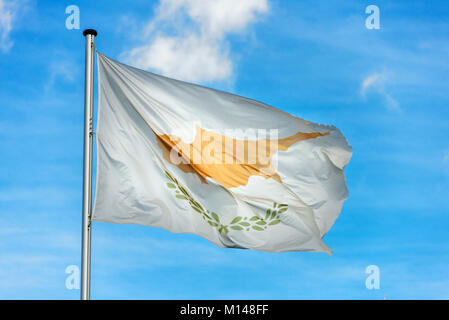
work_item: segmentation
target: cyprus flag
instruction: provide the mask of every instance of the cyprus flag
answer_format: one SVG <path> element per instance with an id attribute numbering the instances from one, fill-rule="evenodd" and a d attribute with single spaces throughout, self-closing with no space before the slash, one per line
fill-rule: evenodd
<path id="1" fill-rule="evenodd" d="M 93 220 L 105 222 L 137 224 L 161 228 L 177 233 L 192 233 L 203 237 L 221 247 L 243 248 L 275 252 L 284 251 L 319 251 L 331 254 L 331 250 L 322 240 L 337 218 L 348 193 L 343 170 L 352 156 L 352 148 L 337 128 L 306 121 L 254 100 L 149 73 L 120 63 L 98 54 L 99 86 L 99 103 L 97 135 L 97 173 Z"/>

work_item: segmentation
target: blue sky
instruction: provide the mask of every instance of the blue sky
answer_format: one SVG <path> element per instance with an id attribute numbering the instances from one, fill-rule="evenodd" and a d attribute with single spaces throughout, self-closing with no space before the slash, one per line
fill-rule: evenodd
<path id="1" fill-rule="evenodd" d="M 99 33 L 96 43 L 98 50 L 113 58 L 157 72 L 207 85 L 268 103 L 307 120 L 338 126 L 353 147 L 353 158 L 345 171 L 350 195 L 339 218 L 324 240 L 333 250 L 333 256 L 317 253 L 269 253 L 218 248 L 198 236 L 175 234 L 150 227 L 94 223 L 92 261 L 92 299 L 300 299 L 449 299 L 449 291 L 449 77 L 449 7 L 445 1 L 308 1 L 252 0 L 223 19 L 220 10 L 209 10 L 194 1 L 178 1 L 185 4 L 172 10 L 156 1 L 65 1 L 0 0 L 0 299 L 79 299 L 79 290 L 68 290 L 65 285 L 67 265 L 80 265 L 84 54 L 83 28 L 96 28 Z M 74 4 L 80 8 L 80 30 L 67 30 L 65 7 Z M 376 264 L 380 269 L 380 290 L 367 290 L 365 267 Z M 380 8 L 380 30 L 367 29 L 365 7 L 374 4 Z"/>

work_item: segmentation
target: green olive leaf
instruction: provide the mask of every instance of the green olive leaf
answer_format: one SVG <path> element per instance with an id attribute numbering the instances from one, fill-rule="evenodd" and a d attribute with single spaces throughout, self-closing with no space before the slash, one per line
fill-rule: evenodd
<path id="1" fill-rule="evenodd" d="M 220 220 L 217 214 L 213 212 L 211 212 L 211 214 L 214 220 L 218 222 L 220 222 Z"/>
<path id="2" fill-rule="evenodd" d="M 208 222 L 211 226 L 216 227 L 218 226 L 218 224 L 211 221 L 208 221 Z"/>
<path id="3" fill-rule="evenodd" d="M 197 211 L 197 212 L 202 214 L 203 212 L 199 209 L 195 207 L 191 207 L 196 211 Z"/>
<path id="4" fill-rule="evenodd" d="M 240 221 L 241 219 L 242 221 L 242 217 L 240 216 L 238 216 L 234 218 L 231 222 L 231 224 L 234 224 Z"/>
<path id="5" fill-rule="evenodd" d="M 265 220 L 267 220 L 271 214 L 271 210 L 269 208 L 266 212 Z"/>
<path id="6" fill-rule="evenodd" d="M 202 210 L 204 210 L 202 206 L 196 201 L 193 199 L 192 200 L 192 201 L 194 204 L 195 205 Z"/>

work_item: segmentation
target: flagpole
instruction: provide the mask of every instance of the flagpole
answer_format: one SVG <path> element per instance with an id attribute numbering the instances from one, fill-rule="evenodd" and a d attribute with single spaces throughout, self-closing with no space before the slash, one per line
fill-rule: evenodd
<path id="1" fill-rule="evenodd" d="M 94 74 L 93 66 L 94 64 L 94 43 L 97 32 L 92 29 L 87 29 L 82 32 L 85 37 L 85 87 L 84 110 L 84 148 L 83 171 L 83 188 L 82 219 L 82 241 L 81 286 L 81 300 L 90 300 L 90 282 L 91 248 L 91 223 L 92 189 L 92 152 L 93 130 L 93 96 Z"/>

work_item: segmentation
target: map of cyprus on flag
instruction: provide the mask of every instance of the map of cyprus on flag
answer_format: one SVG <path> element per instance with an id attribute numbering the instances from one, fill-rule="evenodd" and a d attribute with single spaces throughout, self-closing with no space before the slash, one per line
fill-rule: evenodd
<path id="1" fill-rule="evenodd" d="M 98 53 L 99 97 L 97 136 L 97 173 L 93 220 L 114 223 L 136 224 L 162 228 L 175 233 L 189 233 L 199 235 L 219 246 L 276 252 L 285 251 L 316 251 L 331 254 L 331 250 L 322 240 L 337 218 L 348 195 L 344 173 L 344 169 L 352 155 L 352 149 L 340 131 L 333 126 L 314 124 L 257 101 L 227 93 L 161 76 L 125 65 Z"/>

